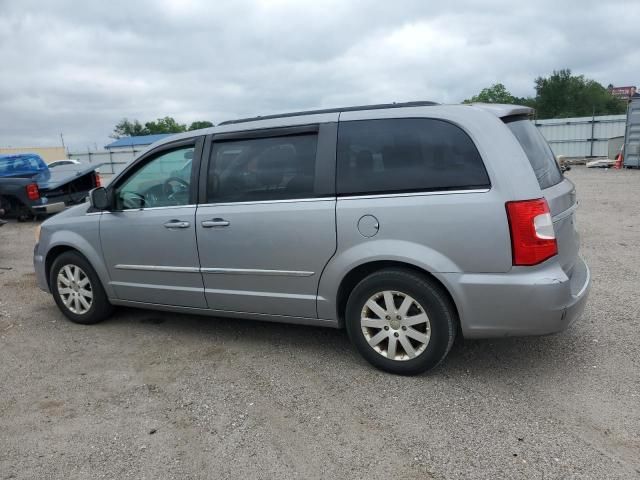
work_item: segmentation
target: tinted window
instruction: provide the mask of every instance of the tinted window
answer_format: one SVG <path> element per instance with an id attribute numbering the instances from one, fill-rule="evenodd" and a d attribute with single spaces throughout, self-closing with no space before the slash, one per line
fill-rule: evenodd
<path id="1" fill-rule="evenodd" d="M 341 122 L 339 128 L 337 178 L 337 190 L 339 194 L 346 194 L 463 189 L 487 187 L 490 183 L 479 153 L 470 138 L 459 127 L 443 121 L 430 119 L 391 119 Z"/>
<path id="2" fill-rule="evenodd" d="M 194 146 L 189 146 L 163 153 L 149 161 L 129 176 L 116 189 L 116 203 L 117 209 L 125 209 L 188 205 L 190 200 L 191 160 L 193 156 Z"/>
<path id="3" fill-rule="evenodd" d="M 553 186 L 560 182 L 563 178 L 554 154 L 542 135 L 529 119 L 521 119 L 513 121 L 507 121 L 507 125 L 519 142 L 527 156 L 534 171 L 541 188 L 544 189 Z"/>
<path id="4" fill-rule="evenodd" d="M 208 179 L 208 203 L 220 202 L 252 201 L 314 197 L 315 164 L 317 145 L 317 135 L 301 135 L 215 142 L 213 147 Z"/>

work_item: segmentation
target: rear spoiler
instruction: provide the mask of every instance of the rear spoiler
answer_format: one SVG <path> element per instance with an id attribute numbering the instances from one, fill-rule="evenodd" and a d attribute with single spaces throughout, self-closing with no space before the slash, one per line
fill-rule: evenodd
<path id="1" fill-rule="evenodd" d="M 471 103 L 470 105 L 481 109 L 491 113 L 500 118 L 516 116 L 530 116 L 534 114 L 535 110 L 529 107 L 517 105 L 503 104 L 475 103 Z"/>

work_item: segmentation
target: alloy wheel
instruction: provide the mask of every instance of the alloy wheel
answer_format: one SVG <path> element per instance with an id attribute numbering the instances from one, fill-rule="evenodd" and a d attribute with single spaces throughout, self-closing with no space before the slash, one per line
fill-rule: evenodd
<path id="1" fill-rule="evenodd" d="M 90 310 L 93 300 L 93 292 L 91 282 L 86 273 L 77 265 L 69 264 L 62 267 L 59 271 L 57 277 L 57 290 L 63 303 L 68 310 L 77 315 L 82 315 L 86 313 Z"/>
<path id="2" fill-rule="evenodd" d="M 423 353 L 429 343 L 431 334 L 431 324 L 428 316 L 423 307 L 412 297 L 402 292 L 386 290 L 372 295 L 365 303 L 361 312 L 361 326 L 363 335 L 371 348 L 381 355 L 391 360 L 403 361 L 414 359 Z"/>

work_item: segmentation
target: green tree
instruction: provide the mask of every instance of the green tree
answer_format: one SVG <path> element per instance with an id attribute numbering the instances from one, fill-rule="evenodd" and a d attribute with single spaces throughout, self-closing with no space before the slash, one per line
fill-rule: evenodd
<path id="1" fill-rule="evenodd" d="M 122 137 L 145 135 L 149 133 L 144 126 L 137 120 L 131 121 L 124 117 L 115 127 L 113 132 L 110 136 L 111 138 L 118 139 Z"/>
<path id="2" fill-rule="evenodd" d="M 194 130 L 206 128 L 214 126 L 212 122 L 208 121 L 195 121 L 191 123 L 191 124 L 188 128 L 189 131 Z"/>
<path id="3" fill-rule="evenodd" d="M 502 83 L 496 83 L 490 87 L 482 89 L 480 93 L 464 101 L 463 103 L 493 103 L 512 104 L 516 103 L 516 99 L 506 88 Z"/>
<path id="4" fill-rule="evenodd" d="M 477 102 L 515 104 L 529 106 L 535 109 L 537 118 L 562 118 L 595 115 L 620 114 L 626 112 L 626 103 L 612 95 L 609 90 L 594 80 L 588 79 L 581 75 L 573 75 L 568 68 L 553 72 L 549 77 L 538 77 L 535 81 L 536 97 L 515 97 L 500 82 L 482 90 L 478 95 L 464 101 L 464 103 Z"/>
<path id="5" fill-rule="evenodd" d="M 180 124 L 172 117 L 167 116 L 163 118 L 159 118 L 155 121 L 145 122 L 145 129 L 149 132 L 146 134 L 180 133 L 184 132 L 188 129 L 185 124 Z"/>
<path id="6" fill-rule="evenodd" d="M 129 119 L 125 118 L 116 125 L 113 132 L 109 137 L 117 139 L 122 137 L 169 133 L 180 133 L 189 130 L 194 130 L 202 128 L 212 127 L 213 123 L 206 121 L 193 121 L 187 130 L 186 124 L 181 124 L 171 117 L 167 116 L 163 118 L 159 118 L 155 121 L 151 121 L 147 122 L 143 125 L 137 120 L 130 121 Z"/>
<path id="7" fill-rule="evenodd" d="M 535 101 L 538 118 L 556 118 L 586 116 L 594 114 L 600 115 L 625 113 L 626 107 L 625 102 L 613 96 L 604 86 L 593 80 L 587 79 L 582 75 L 572 75 L 570 68 L 553 72 L 548 78 L 538 77 L 535 81 L 536 96 Z"/>
<path id="8" fill-rule="evenodd" d="M 488 103 L 511 104 L 529 106 L 535 108 L 535 99 L 530 97 L 517 97 L 512 95 L 503 84 L 498 83 L 486 88 L 482 89 L 479 94 L 463 101 L 463 103 Z"/>

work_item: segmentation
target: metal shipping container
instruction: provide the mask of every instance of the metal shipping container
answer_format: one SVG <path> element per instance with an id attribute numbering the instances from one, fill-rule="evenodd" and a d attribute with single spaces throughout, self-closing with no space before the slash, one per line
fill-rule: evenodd
<path id="1" fill-rule="evenodd" d="M 624 166 L 630 168 L 640 168 L 640 96 L 632 97 L 632 98 L 628 106 L 626 125 L 626 135 L 624 151 Z"/>

